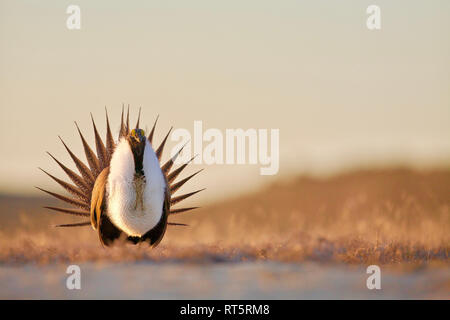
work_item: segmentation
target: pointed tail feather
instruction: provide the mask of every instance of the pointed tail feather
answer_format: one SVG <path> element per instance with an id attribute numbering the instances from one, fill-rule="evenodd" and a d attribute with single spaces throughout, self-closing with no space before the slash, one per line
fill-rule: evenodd
<path id="1" fill-rule="evenodd" d="M 66 182 L 60 179 L 59 179 L 52 175 L 47 172 L 41 168 L 39 168 L 39 169 L 51 178 L 67 191 L 81 200 L 88 201 L 88 199 L 84 193 L 78 188 L 77 187 Z"/>
<path id="2" fill-rule="evenodd" d="M 128 104 L 127 112 L 126 125 L 126 134 L 127 136 L 130 132 L 129 119 L 129 113 L 130 105 Z"/>
<path id="3" fill-rule="evenodd" d="M 178 176 L 184 169 L 195 157 L 195 156 L 190 159 L 190 160 L 168 175 L 167 179 L 169 184 L 171 184 Z"/>
<path id="4" fill-rule="evenodd" d="M 119 135 L 119 140 L 123 137 L 127 136 L 126 135 L 126 131 L 124 121 L 124 106 L 122 103 L 121 123 L 121 125 Z"/>
<path id="5" fill-rule="evenodd" d="M 182 146 L 173 157 L 166 162 L 161 168 L 164 174 L 167 175 L 168 171 L 169 172 L 177 158 L 180 154 L 184 148 L 186 144 Z"/>
<path id="6" fill-rule="evenodd" d="M 206 189 L 207 188 L 205 188 L 192 192 L 182 195 L 172 198 L 171 197 L 170 204 L 173 205 L 190 197 Z"/>
<path id="7" fill-rule="evenodd" d="M 173 226 L 190 226 L 188 224 L 180 223 L 174 223 L 168 222 L 168 225 Z"/>
<path id="8" fill-rule="evenodd" d="M 48 206 L 45 206 L 44 208 L 59 212 L 60 212 L 73 215 L 89 217 L 90 216 L 90 212 L 83 210 L 71 208 L 64 208 Z"/>
<path id="9" fill-rule="evenodd" d="M 90 210 L 90 207 L 88 203 L 72 198 L 67 197 L 41 188 L 39 187 L 35 187 L 38 189 L 58 199 L 78 207 L 83 209 Z"/>
<path id="10" fill-rule="evenodd" d="M 159 114 L 156 118 L 150 133 L 148 139 L 151 145 L 153 146 L 153 138 L 156 125 L 159 118 Z"/>
<path id="11" fill-rule="evenodd" d="M 93 126 L 94 132 L 95 142 L 96 146 L 97 156 L 99 160 L 100 168 L 100 170 L 103 170 L 107 165 L 107 160 L 108 158 L 106 149 L 96 127 L 94 119 L 92 113 L 91 114 L 91 118 Z"/>
<path id="12" fill-rule="evenodd" d="M 95 178 L 100 172 L 100 167 L 99 160 L 86 141 L 79 128 L 77 123 L 75 122 L 78 131 L 83 145 L 87 161 L 92 172 Z"/>
<path id="13" fill-rule="evenodd" d="M 174 193 L 182 186 L 188 181 L 192 178 L 199 173 L 205 169 L 201 169 L 196 172 L 180 181 L 170 186 L 170 192 L 173 193 Z"/>
<path id="14" fill-rule="evenodd" d="M 165 144 L 171 131 L 172 131 L 173 127 L 172 126 L 169 130 L 169 131 L 165 137 L 156 151 L 156 154 L 159 161 L 161 160 L 162 153 L 164 149 Z"/>
<path id="15" fill-rule="evenodd" d="M 81 222 L 81 223 L 65 224 L 56 225 L 53 227 L 77 227 L 88 226 L 92 224 L 89 222 Z"/>
<path id="16" fill-rule="evenodd" d="M 141 108 L 139 108 L 139 112 L 137 121 L 136 126 L 135 128 L 138 129 L 139 128 L 140 118 L 141 112 Z"/>
<path id="17" fill-rule="evenodd" d="M 90 169 L 76 156 L 73 153 L 68 147 L 60 136 L 59 137 L 59 138 L 63 144 L 72 159 L 76 166 L 78 170 L 88 185 L 94 186 L 93 185 L 95 180 Z"/>
<path id="18" fill-rule="evenodd" d="M 90 187 L 86 184 L 85 180 L 77 174 L 68 168 L 64 165 L 51 154 L 48 151 L 47 153 L 63 170 L 69 177 L 72 181 L 76 185 L 86 194 L 84 195 L 89 195 L 90 191 Z"/>
<path id="19" fill-rule="evenodd" d="M 109 164 L 115 147 L 115 143 L 113 138 L 112 135 L 107 111 L 105 106 L 106 116 L 107 129 L 106 138 L 106 148 L 108 159 L 107 158 L 107 163 Z"/>
<path id="20" fill-rule="evenodd" d="M 192 210 L 200 208 L 201 207 L 188 207 L 184 208 L 174 209 L 170 210 L 169 214 L 171 215 L 176 214 L 178 214 Z"/>

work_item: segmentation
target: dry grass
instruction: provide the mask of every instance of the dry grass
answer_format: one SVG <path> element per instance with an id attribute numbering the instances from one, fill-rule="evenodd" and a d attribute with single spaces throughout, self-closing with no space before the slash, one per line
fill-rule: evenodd
<path id="1" fill-rule="evenodd" d="M 419 172 L 401 169 L 353 172 L 322 180 L 305 177 L 273 185 L 257 193 L 222 202 L 185 215 L 174 217 L 173 221 L 190 223 L 190 228 L 171 227 L 161 245 L 153 251 L 142 247 L 128 246 L 105 249 L 100 246 L 96 234 L 90 228 L 61 230 L 47 227 L 52 223 L 77 221 L 69 217 L 58 217 L 39 208 L 49 199 L 0 198 L 1 217 L 0 262 L 18 264 L 34 262 L 43 263 L 74 261 L 135 261 L 139 260 L 205 262 L 255 260 L 274 260 L 296 262 L 309 260 L 327 262 L 395 264 L 400 263 L 419 264 L 431 262 L 448 265 L 450 244 L 450 170 Z"/>

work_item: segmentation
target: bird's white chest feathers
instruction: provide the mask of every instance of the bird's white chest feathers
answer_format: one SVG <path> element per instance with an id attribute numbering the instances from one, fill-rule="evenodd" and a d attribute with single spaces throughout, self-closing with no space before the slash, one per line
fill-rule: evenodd
<path id="1" fill-rule="evenodd" d="M 111 159 L 110 168 L 106 190 L 107 202 L 108 207 L 107 214 L 114 225 L 130 236 L 142 236 L 156 225 L 159 221 L 162 215 L 166 186 L 165 180 L 156 155 L 149 142 L 147 140 L 144 152 L 143 163 L 144 179 L 135 179 L 135 169 L 134 158 L 129 144 L 126 139 L 122 139 L 118 143 Z"/>

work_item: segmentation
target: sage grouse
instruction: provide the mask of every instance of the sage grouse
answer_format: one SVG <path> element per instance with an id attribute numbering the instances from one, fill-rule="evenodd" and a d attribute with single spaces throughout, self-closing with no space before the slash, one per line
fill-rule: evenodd
<path id="1" fill-rule="evenodd" d="M 109 246 L 118 239 L 123 239 L 134 244 L 146 242 L 153 247 L 159 244 L 163 237 L 168 225 L 185 225 L 177 223 L 168 222 L 169 216 L 191 210 L 198 207 L 171 208 L 177 203 L 205 189 L 177 196 L 173 196 L 178 189 L 201 170 L 177 182 L 175 180 L 181 172 L 192 160 L 171 171 L 175 160 L 183 148 L 178 151 L 174 156 L 161 166 L 160 161 L 171 128 L 157 149 L 153 149 L 153 139 L 157 118 L 148 137 L 139 126 L 140 111 L 135 129 L 130 129 L 129 122 L 129 109 L 124 123 L 124 112 L 122 107 L 121 126 L 117 143 L 112 136 L 108 116 L 106 111 L 106 145 L 102 140 L 97 130 L 94 120 L 91 114 L 95 138 L 96 154 L 89 146 L 76 123 L 84 150 L 88 166 L 84 163 L 74 154 L 60 137 L 62 143 L 77 167 L 79 174 L 74 172 L 48 153 L 69 177 L 73 184 L 64 181 L 41 169 L 46 174 L 73 196 L 71 197 L 59 194 L 41 188 L 37 188 L 73 206 L 72 208 L 66 208 L 49 206 L 44 207 L 55 211 L 90 218 L 79 223 L 58 225 L 57 227 L 74 227 L 91 225 L 98 233 L 99 238 L 102 244 Z"/>

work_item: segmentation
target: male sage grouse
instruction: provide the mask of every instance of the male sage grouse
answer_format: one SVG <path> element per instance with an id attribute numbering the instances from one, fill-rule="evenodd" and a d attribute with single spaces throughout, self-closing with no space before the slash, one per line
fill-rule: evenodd
<path id="1" fill-rule="evenodd" d="M 64 141 L 60 138 L 64 146 L 77 167 L 80 175 L 65 166 L 52 155 L 48 153 L 69 177 L 73 184 L 61 180 L 41 169 L 45 173 L 74 197 L 70 197 L 37 188 L 73 206 L 73 208 L 65 208 L 49 206 L 45 208 L 68 214 L 90 217 L 90 221 L 84 221 L 80 223 L 59 225 L 58 227 L 92 226 L 98 233 L 101 243 L 107 246 L 111 245 L 116 239 L 124 239 L 135 244 L 146 241 L 151 246 L 158 245 L 165 233 L 167 225 L 184 225 L 168 222 L 169 215 L 185 212 L 197 207 L 177 208 L 170 208 L 175 204 L 195 194 L 201 190 L 173 197 L 173 194 L 184 184 L 201 170 L 177 182 L 173 182 L 190 161 L 171 171 L 174 161 L 183 148 L 178 151 L 174 156 L 160 167 L 160 161 L 165 144 L 171 130 L 167 134 L 160 145 L 155 151 L 153 147 L 153 137 L 157 118 L 148 137 L 139 126 L 140 111 L 135 129 L 130 129 L 129 122 L 129 108 L 127 113 L 126 124 L 124 120 L 124 113 L 122 108 L 121 126 L 118 141 L 114 141 L 110 128 L 108 116 L 106 112 L 106 145 L 102 140 L 97 130 L 94 120 L 91 114 L 95 138 L 96 154 L 91 149 L 77 126 L 88 164 L 84 164 L 67 146 Z"/>

